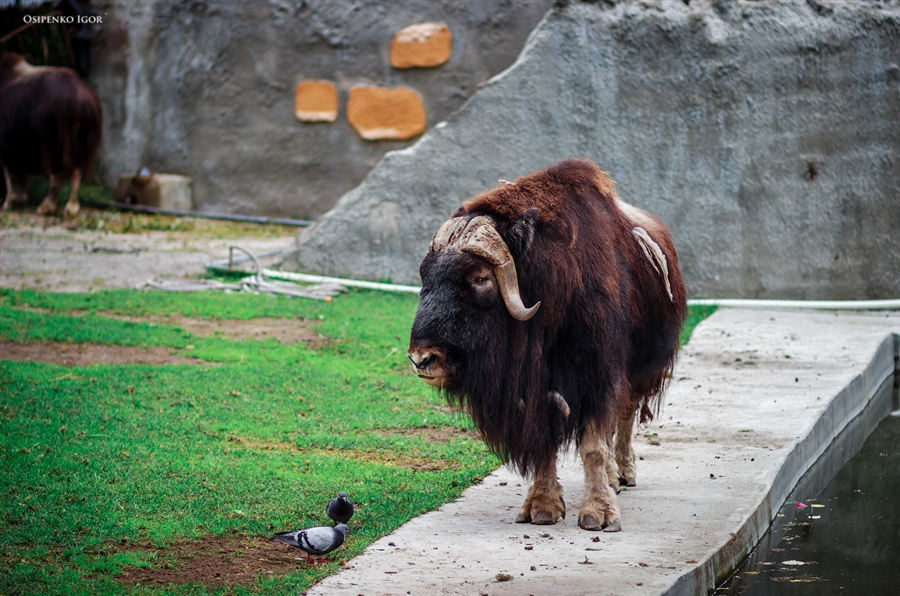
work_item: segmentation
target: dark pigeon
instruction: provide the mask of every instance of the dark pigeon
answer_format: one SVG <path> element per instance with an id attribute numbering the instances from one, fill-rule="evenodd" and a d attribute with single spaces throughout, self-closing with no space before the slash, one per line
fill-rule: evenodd
<path id="1" fill-rule="evenodd" d="M 313 527 L 301 530 L 277 533 L 271 540 L 280 541 L 300 549 L 312 556 L 322 556 L 334 550 L 343 544 L 348 528 L 345 524 L 340 524 L 334 527 Z"/>
<path id="2" fill-rule="evenodd" d="M 326 515 L 338 524 L 346 524 L 354 514 L 354 505 L 347 497 L 346 493 L 342 491 L 338 493 L 338 495 L 329 502 L 326 509 Z"/>

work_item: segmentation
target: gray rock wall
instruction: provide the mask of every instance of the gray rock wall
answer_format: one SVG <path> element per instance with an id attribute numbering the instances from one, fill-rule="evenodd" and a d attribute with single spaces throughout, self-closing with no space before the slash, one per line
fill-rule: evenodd
<path id="1" fill-rule="evenodd" d="M 691 296 L 832 299 L 900 297 L 900 3 L 893 1 L 832 2 L 825 0 L 736 1 L 627 1 L 572 4 L 550 12 L 532 34 L 518 61 L 479 90 L 460 110 L 410 148 L 389 153 L 360 186 L 345 195 L 317 225 L 301 233 L 285 268 L 401 283 L 419 283 L 418 266 L 433 233 L 464 199 L 485 189 L 570 156 L 590 157 L 616 178 L 622 198 L 658 214 L 672 229 Z"/>
<path id="2" fill-rule="evenodd" d="M 279 215 L 315 218 L 330 209 L 340 196 L 357 185 L 387 150 L 409 146 L 413 141 L 364 142 L 346 121 L 347 92 L 354 85 L 409 86 L 421 95 L 429 125 L 441 121 L 461 105 L 482 82 L 512 64 L 530 32 L 552 4 L 552 0 L 483 0 L 462 3 L 454 0 L 405 0 L 396 3 L 379 0 L 212 0 L 208 2 L 103 0 L 91 3 L 94 10 L 104 16 L 104 25 L 94 43 L 92 80 L 104 103 L 106 119 L 101 161 L 106 185 L 114 186 L 118 175 L 148 165 L 159 171 L 190 175 L 193 179 L 195 208 L 209 212 Z M 431 69 L 398 70 L 390 67 L 389 52 L 393 32 L 409 25 L 429 21 L 446 22 L 454 36 L 452 56 L 447 64 Z M 303 79 L 324 79 L 337 83 L 340 113 L 336 123 L 300 123 L 294 117 L 294 87 Z"/>

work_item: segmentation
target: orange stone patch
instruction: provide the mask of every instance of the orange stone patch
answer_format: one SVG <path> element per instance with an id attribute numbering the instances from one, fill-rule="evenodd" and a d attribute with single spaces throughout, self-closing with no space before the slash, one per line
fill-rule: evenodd
<path id="1" fill-rule="evenodd" d="M 421 98 L 411 89 L 403 87 L 393 89 L 370 86 L 368 87 L 356 87 L 350 90 L 347 108 L 348 121 L 362 138 L 368 140 L 406 140 L 423 133 L 426 126 L 426 117 Z"/>
<path id="2" fill-rule="evenodd" d="M 452 35 L 448 26 L 442 23 L 423 23 L 409 26 L 395 33 L 391 46 L 391 65 L 396 68 L 435 67 L 447 62 L 451 56 L 452 46 Z"/>
<path id="3" fill-rule="evenodd" d="M 296 86 L 295 93 L 295 115 L 298 120 L 306 122 L 335 122 L 338 112 L 338 97 L 335 85 L 328 81 L 305 80 Z"/>

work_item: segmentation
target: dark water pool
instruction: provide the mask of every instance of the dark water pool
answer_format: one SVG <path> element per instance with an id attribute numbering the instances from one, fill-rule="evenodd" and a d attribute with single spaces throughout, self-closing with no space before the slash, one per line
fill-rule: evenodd
<path id="1" fill-rule="evenodd" d="M 866 440 L 860 451 L 845 464 L 823 490 L 809 495 L 801 483 L 782 508 L 772 526 L 757 548 L 733 576 L 715 590 L 714 595 L 753 596 L 826 596 L 831 595 L 900 596 L 900 417 L 893 415 L 884 419 Z"/>

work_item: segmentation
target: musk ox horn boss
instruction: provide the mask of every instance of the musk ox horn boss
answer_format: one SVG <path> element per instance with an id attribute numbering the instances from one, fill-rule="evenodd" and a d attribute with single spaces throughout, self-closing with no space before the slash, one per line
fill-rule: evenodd
<path id="1" fill-rule="evenodd" d="M 574 440 L 584 465 L 585 487 L 578 523 L 583 529 L 613 531 L 621 529 L 616 497 L 620 484 L 635 486 L 635 459 L 631 441 L 636 412 L 643 422 L 652 418 L 675 361 L 680 330 L 686 311 L 686 295 L 670 233 L 657 218 L 618 199 L 613 179 L 587 160 L 571 159 L 499 186 L 467 201 L 436 233 L 420 268 L 422 287 L 408 354 L 415 372 L 427 383 L 439 388 L 448 400 L 469 413 L 488 448 L 533 481 L 516 522 L 553 525 L 566 514 L 562 488 L 555 475 L 558 449 Z"/>

